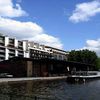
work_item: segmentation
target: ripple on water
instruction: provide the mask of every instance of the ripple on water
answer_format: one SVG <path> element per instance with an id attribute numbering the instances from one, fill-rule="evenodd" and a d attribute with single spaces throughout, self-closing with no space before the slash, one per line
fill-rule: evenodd
<path id="1" fill-rule="evenodd" d="M 0 86 L 0 100 L 11 100 L 8 98 L 12 98 L 12 100 L 35 100 L 32 97 L 36 96 L 40 98 L 47 98 L 43 100 L 53 100 L 51 99 L 56 100 L 100 100 L 97 98 L 100 98 L 100 80 L 96 80 L 94 81 L 88 82 L 85 84 L 69 84 L 64 81 L 60 80 L 55 80 L 57 81 L 31 81 L 19 82 L 15 82 L 1 83 Z M 6 94 L 5 96 L 3 95 Z M 38 99 L 41 100 L 43 99 Z M 12 95 L 9 95 L 10 94 Z"/>

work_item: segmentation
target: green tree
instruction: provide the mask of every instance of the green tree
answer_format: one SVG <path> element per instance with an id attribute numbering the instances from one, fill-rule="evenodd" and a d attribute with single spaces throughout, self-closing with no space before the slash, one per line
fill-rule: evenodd
<path id="1" fill-rule="evenodd" d="M 100 58 L 98 58 L 97 61 L 97 69 L 100 69 Z"/>
<path id="2" fill-rule="evenodd" d="M 93 51 L 91 51 L 86 49 L 84 50 L 79 50 L 77 51 L 73 50 L 70 52 L 69 53 L 68 57 L 68 61 L 72 61 L 79 62 L 83 63 L 90 64 L 97 66 L 97 58 L 98 58 L 95 52 Z"/>

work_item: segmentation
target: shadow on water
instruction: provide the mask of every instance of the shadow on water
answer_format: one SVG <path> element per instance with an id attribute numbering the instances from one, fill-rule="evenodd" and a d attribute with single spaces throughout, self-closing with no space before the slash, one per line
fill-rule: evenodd
<path id="1" fill-rule="evenodd" d="M 24 82 L 22 81 L 20 82 L 15 82 L 1 83 L 0 86 L 0 100 L 60 100 L 58 99 L 57 99 L 55 95 L 54 95 L 52 91 L 54 91 L 55 88 L 58 88 L 59 84 L 58 86 L 58 82 L 60 85 L 60 82 L 58 81 L 24 81 Z"/>
<path id="2" fill-rule="evenodd" d="M 97 80 L 85 83 L 86 84 L 69 84 L 64 80 L 58 80 L 54 81 L 55 80 L 51 81 L 30 81 L 12 82 L 4 83 L 0 83 L 0 100 L 99 100 L 100 96 L 100 80 Z"/>

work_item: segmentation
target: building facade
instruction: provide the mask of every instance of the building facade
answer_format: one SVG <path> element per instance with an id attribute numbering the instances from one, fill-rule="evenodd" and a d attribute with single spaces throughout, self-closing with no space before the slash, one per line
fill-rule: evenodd
<path id="1" fill-rule="evenodd" d="M 16 57 L 12 58 L 8 59 L 10 60 L 5 60 L 0 62 L 0 73 L 8 73 L 8 75 L 13 75 L 13 77 L 42 77 L 57 76 L 64 76 L 70 74 L 75 74 L 78 70 L 78 72 L 85 71 L 85 72 L 89 70 L 88 69 L 91 71 L 95 70 L 96 66 L 83 63 L 75 62 L 71 62 L 63 60 L 51 59 L 41 59 L 25 58 L 19 57 Z M 67 69 L 69 66 L 69 70 Z"/>
<path id="2" fill-rule="evenodd" d="M 52 59 L 63 60 L 67 60 L 67 57 L 68 53 L 66 51 L 51 47 L 39 44 L 39 43 L 32 42 L 27 40 L 18 40 L 15 38 L 7 37 L 9 36 L 0 35 L 0 61 L 7 60 L 9 60 L 9 58 L 16 57 L 22 57 L 36 59 L 47 58 Z"/>

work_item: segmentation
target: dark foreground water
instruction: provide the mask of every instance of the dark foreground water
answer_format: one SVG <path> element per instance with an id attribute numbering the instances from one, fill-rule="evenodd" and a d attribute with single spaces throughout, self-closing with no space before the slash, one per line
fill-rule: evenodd
<path id="1" fill-rule="evenodd" d="M 68 84 L 65 80 L 61 80 L 59 81 L 46 81 L 38 82 L 40 81 L 36 82 L 36 81 L 18 82 L 1 83 L 0 84 L 0 100 L 100 100 L 100 80 L 97 80 L 85 83 L 86 84 Z"/>

